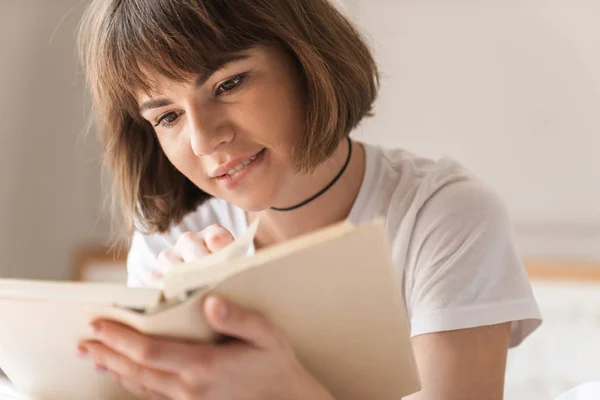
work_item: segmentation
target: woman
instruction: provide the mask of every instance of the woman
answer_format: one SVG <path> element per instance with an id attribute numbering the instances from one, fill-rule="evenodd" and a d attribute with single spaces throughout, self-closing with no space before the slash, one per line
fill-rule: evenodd
<path id="1" fill-rule="evenodd" d="M 349 134 L 370 111 L 378 89 L 377 70 L 371 54 L 354 27 L 326 0 L 95 0 L 83 19 L 80 45 L 108 165 L 115 174 L 126 221 L 134 232 L 128 260 L 129 284 L 144 285 L 176 263 L 195 259 L 217 250 L 243 233 L 252 219 L 262 217 L 254 244 L 256 250 L 346 219 L 358 224 L 379 216 L 385 218 L 395 264 L 410 318 L 413 341 L 424 389 L 409 399 L 502 399 L 507 347 L 517 345 L 539 325 L 540 315 L 512 241 L 508 217 L 502 203 L 492 191 L 454 162 L 426 160 L 402 150 L 386 150 L 349 140 Z M 284 335 L 266 319 L 224 299 L 211 297 L 201 306 L 214 329 L 240 340 L 214 345 L 196 345 L 149 337 L 108 321 L 95 322 L 96 340 L 83 342 L 78 349 L 134 393 L 153 399 L 332 399 L 331 395 L 297 360 Z"/>

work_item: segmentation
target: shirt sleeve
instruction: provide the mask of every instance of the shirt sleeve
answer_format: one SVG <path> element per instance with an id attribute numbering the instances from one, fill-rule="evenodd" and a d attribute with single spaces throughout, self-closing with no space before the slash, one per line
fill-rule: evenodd
<path id="1" fill-rule="evenodd" d="M 524 268 L 515 248 L 509 215 L 503 203 L 495 193 L 482 183 L 475 181 L 461 181 L 444 186 L 433 194 L 419 211 L 410 245 L 413 282 L 407 301 L 411 316 L 411 327 L 413 336 L 429 333 L 511 322 L 511 346 L 516 346 L 541 324 L 541 316 Z"/>
<path id="2" fill-rule="evenodd" d="M 133 235 L 127 259 L 127 286 L 142 287 L 146 286 L 151 276 L 152 271 L 156 265 L 159 255 L 162 251 L 175 245 L 176 241 L 173 234 L 163 234 L 145 235 L 137 231 Z"/>

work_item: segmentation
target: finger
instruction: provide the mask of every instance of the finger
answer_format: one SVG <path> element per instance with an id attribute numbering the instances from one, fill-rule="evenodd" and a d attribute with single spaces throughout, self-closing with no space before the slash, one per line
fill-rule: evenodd
<path id="1" fill-rule="evenodd" d="M 123 387 L 128 391 L 136 396 L 136 398 L 144 400 L 169 400 L 169 397 L 160 394 L 155 392 L 150 391 L 147 387 L 143 387 L 136 383 L 124 378 L 119 378 L 118 380 Z"/>
<path id="2" fill-rule="evenodd" d="M 205 357 L 210 357 L 211 346 L 198 343 L 191 343 L 170 339 L 154 338 L 136 331 L 131 328 L 117 322 L 106 320 L 97 320 L 92 323 L 96 339 L 115 351 L 122 354 L 140 365 L 154 369 L 176 373 L 182 369 L 187 368 L 199 362 Z"/>
<path id="3" fill-rule="evenodd" d="M 172 248 L 170 248 L 161 252 L 158 257 L 157 264 L 153 272 L 153 277 L 157 278 L 162 277 L 158 275 L 163 275 L 176 264 L 184 263 L 183 257 Z"/>
<path id="4" fill-rule="evenodd" d="M 247 310 L 240 306 L 221 297 L 209 295 L 204 302 L 204 311 L 208 322 L 217 332 L 240 339 L 260 348 L 272 348 L 280 344 L 283 338 L 283 334 L 271 323 L 264 317 L 254 312 Z"/>
<path id="5" fill-rule="evenodd" d="M 180 236 L 174 248 L 177 253 L 183 258 L 184 262 L 189 262 L 204 257 L 210 253 L 204 241 L 204 237 L 202 233 L 188 231 Z"/>
<path id="6" fill-rule="evenodd" d="M 226 229 L 220 225 L 216 224 L 206 227 L 202 232 L 207 249 L 212 253 L 217 251 L 223 248 L 234 241 L 233 235 Z"/>
<path id="7" fill-rule="evenodd" d="M 151 392 L 166 395 L 173 393 L 178 389 L 179 385 L 176 375 L 167 372 L 150 369 L 139 364 L 97 341 L 85 341 L 79 346 L 84 349 L 90 359 L 95 362 L 99 371 L 108 372 L 120 381 L 125 380 L 129 382 L 134 386 L 139 388 L 146 389 Z"/>

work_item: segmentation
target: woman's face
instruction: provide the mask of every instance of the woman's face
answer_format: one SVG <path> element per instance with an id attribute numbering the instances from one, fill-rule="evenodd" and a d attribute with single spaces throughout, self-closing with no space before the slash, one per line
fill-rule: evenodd
<path id="1" fill-rule="evenodd" d="M 294 162 L 292 151 L 304 131 L 305 115 L 305 104 L 302 80 L 297 66 L 288 54 L 275 46 L 257 46 L 230 60 L 211 75 L 195 77 L 193 83 L 177 83 L 155 74 L 149 74 L 156 83 L 152 97 L 138 96 L 141 115 L 153 125 L 158 139 L 164 152 L 175 167 L 203 191 L 232 203 L 246 210 L 258 211 L 266 208 L 286 197 L 284 193 L 294 175 Z"/>

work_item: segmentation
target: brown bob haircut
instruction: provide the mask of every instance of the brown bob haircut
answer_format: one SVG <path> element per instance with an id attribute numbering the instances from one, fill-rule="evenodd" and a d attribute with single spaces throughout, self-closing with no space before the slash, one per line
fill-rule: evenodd
<path id="1" fill-rule="evenodd" d="M 306 103 L 305 132 L 295 154 L 297 170 L 308 172 L 330 157 L 337 146 L 364 117 L 370 114 L 378 90 L 379 80 L 376 64 L 362 37 L 347 19 L 327 0 L 94 0 L 86 11 L 79 27 L 79 44 L 80 56 L 92 98 L 96 125 L 105 158 L 105 164 L 114 176 L 113 200 L 120 201 L 129 234 L 135 226 L 147 233 L 166 231 L 210 197 L 191 182 L 172 165 L 163 152 L 150 124 L 141 118 L 135 94 L 152 92 L 152 82 L 142 70 L 149 69 L 177 82 L 183 82 L 200 73 L 209 73 L 215 70 L 225 56 L 241 52 L 257 45 L 278 45 L 294 57 L 305 83 Z"/>

